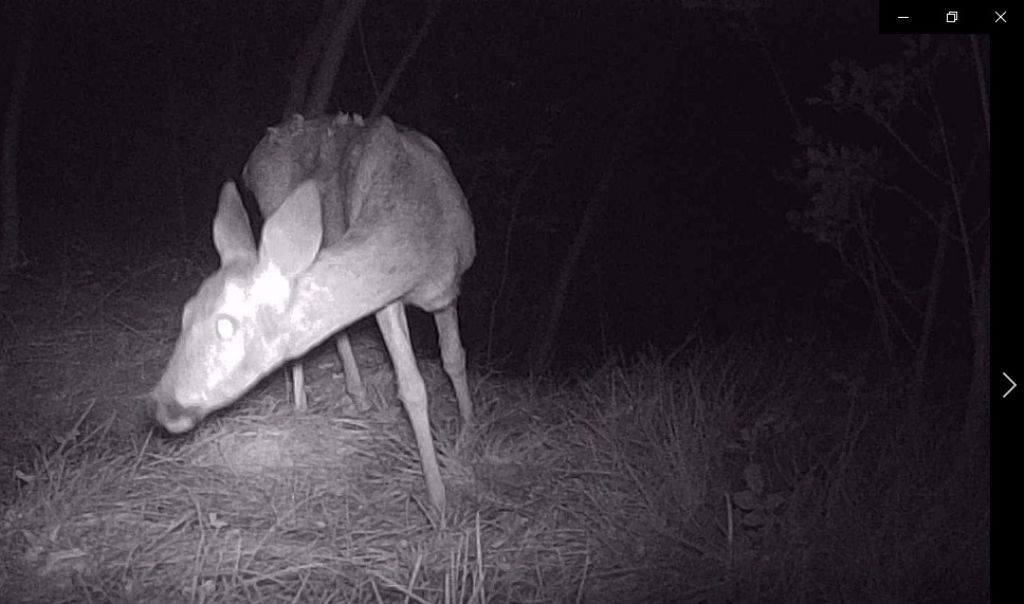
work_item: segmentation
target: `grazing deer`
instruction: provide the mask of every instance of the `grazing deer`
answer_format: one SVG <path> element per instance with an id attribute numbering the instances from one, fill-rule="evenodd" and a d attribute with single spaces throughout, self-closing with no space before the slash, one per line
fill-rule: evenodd
<path id="1" fill-rule="evenodd" d="M 411 346 L 404 305 L 413 304 L 434 314 L 444 368 L 452 381 L 464 426 L 472 422 L 472 407 L 455 305 L 460 278 L 475 258 L 474 228 L 465 198 L 440 148 L 428 138 L 411 130 L 399 130 L 386 116 L 365 125 L 360 117 L 339 116 L 306 120 L 299 117 L 270 130 L 252 153 L 243 174 L 266 220 L 257 250 L 247 215 L 233 181 L 223 184 L 212 234 L 222 265 L 184 306 L 181 333 L 165 372 L 152 394 L 157 421 L 174 434 L 190 430 L 207 414 L 233 403 L 261 378 L 288 360 L 300 358 L 316 345 L 373 312 L 394 365 L 399 394 L 413 427 L 430 500 L 438 510 L 445 510 L 445 492 L 430 431 L 426 389 Z M 338 344 L 350 392 L 361 387 L 348 339 L 340 334 Z"/>

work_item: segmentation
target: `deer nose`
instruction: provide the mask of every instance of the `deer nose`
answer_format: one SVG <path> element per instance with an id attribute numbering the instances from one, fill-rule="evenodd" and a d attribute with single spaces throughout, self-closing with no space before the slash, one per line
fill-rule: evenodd
<path id="1" fill-rule="evenodd" d="M 153 393 L 153 418 L 171 434 L 180 434 L 192 430 L 202 417 L 201 409 L 185 407 L 172 398 L 165 396 L 158 392 Z"/>

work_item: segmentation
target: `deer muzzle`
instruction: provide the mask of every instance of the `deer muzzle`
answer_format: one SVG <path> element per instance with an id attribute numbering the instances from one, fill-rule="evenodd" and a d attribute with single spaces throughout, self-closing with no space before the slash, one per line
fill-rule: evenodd
<path id="1" fill-rule="evenodd" d="M 180 404 L 161 384 L 151 394 L 153 417 L 157 423 L 172 434 L 179 434 L 192 430 L 201 418 L 205 415 L 200 407 L 187 407 Z"/>

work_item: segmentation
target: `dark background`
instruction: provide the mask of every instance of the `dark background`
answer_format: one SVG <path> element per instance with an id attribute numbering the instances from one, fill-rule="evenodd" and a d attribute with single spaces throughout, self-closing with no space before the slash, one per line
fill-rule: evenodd
<path id="1" fill-rule="evenodd" d="M 841 264 L 835 251 L 793 228 L 786 214 L 808 208 L 808 195 L 784 177 L 803 150 L 795 137 L 798 122 L 855 144 L 892 146 L 885 133 L 854 112 L 840 113 L 805 100 L 824 93 L 833 60 L 846 59 L 868 66 L 899 59 L 907 39 L 879 35 L 875 2 L 831 3 L 792 0 L 737 11 L 743 4 L 662 3 L 638 10 L 635 3 L 445 3 L 383 113 L 428 135 L 444 149 L 469 200 L 477 228 L 478 259 L 465 278 L 460 306 L 465 339 L 472 357 L 519 366 L 573 236 L 617 144 L 621 146 L 602 212 L 574 275 L 556 351 L 556 367 L 594 363 L 611 350 L 634 352 L 649 345 L 669 352 L 696 332 L 717 337 L 757 331 L 872 340 L 873 314 L 867 293 Z M 298 50 L 319 16 L 319 2 L 110 2 L 41 3 L 20 145 L 19 182 L 25 255 L 39 271 L 80 256 L 128 261 L 172 255 L 196 255 L 211 272 L 216 265 L 209 230 L 221 182 L 236 176 L 266 127 L 279 122 Z M 366 114 L 427 12 L 419 2 L 368 2 L 347 47 L 330 110 Z M 932 248 L 919 217 L 895 196 L 876 205 L 878 232 L 911 284 L 923 286 Z M 970 344 L 962 260 L 949 261 L 937 327 L 941 345 L 954 372 L 966 371 Z M 960 64 L 934 80 L 934 92 L 950 121 L 948 128 L 968 150 L 982 133 L 975 77 Z M 894 182 L 913 182 L 918 196 L 945 195 L 895 153 L 884 158 Z M 19 30 L 17 13 L 3 8 L 1 81 L 8 83 Z M 988 209 L 987 155 L 968 202 L 975 217 Z M 924 125 L 900 121 L 910 142 L 927 146 Z"/>

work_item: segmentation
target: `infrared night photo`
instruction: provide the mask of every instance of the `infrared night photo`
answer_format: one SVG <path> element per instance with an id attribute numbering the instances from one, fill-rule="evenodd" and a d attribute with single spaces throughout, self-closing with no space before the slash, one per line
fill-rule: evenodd
<path id="1" fill-rule="evenodd" d="M 354 0 L 202 2 L 8 0 L 0 12 L 0 603 L 107 602 L 554 603 L 991 602 L 991 408 L 1012 409 L 1022 396 L 1013 286 L 1013 197 L 994 188 L 1012 177 L 999 118 L 1013 111 L 1007 43 L 1015 7 L 883 1 L 713 0 L 573 2 Z M 992 297 L 992 264 L 1006 294 Z"/>

